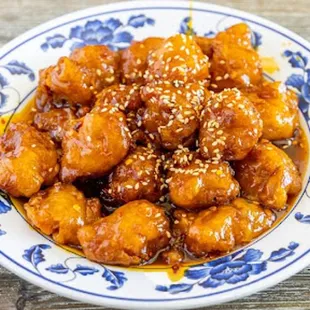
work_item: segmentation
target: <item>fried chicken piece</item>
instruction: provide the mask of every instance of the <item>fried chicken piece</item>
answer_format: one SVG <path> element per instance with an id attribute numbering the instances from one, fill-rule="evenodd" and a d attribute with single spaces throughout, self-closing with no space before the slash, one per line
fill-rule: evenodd
<path id="1" fill-rule="evenodd" d="M 148 68 L 145 74 L 145 78 L 148 83 L 154 80 L 162 80 L 169 81 L 177 87 L 186 83 L 201 81 L 207 79 L 209 76 L 209 60 L 208 56 L 204 55 L 201 49 L 197 44 L 192 36 L 188 36 L 183 34 L 177 34 L 166 39 L 148 58 Z"/>
<path id="2" fill-rule="evenodd" d="M 25 123 L 12 123 L 4 135 L 0 137 L 0 189 L 5 191 L 15 197 L 29 197 L 40 190 L 41 185 L 50 185 L 54 180 L 59 170 L 59 166 L 57 163 L 57 156 L 56 149 L 54 144 L 46 133 L 42 133 L 38 131 L 33 127 Z"/>
<path id="3" fill-rule="evenodd" d="M 96 102 L 96 106 L 103 107 L 108 104 L 115 106 L 122 111 L 127 114 L 131 111 L 136 112 L 143 104 L 140 94 L 140 85 L 135 84 L 129 85 L 117 84 L 104 89 L 98 96 L 98 98 Z"/>
<path id="4" fill-rule="evenodd" d="M 161 169 L 161 158 L 150 148 L 143 147 L 139 146 L 124 159 L 111 174 L 109 179 L 110 179 L 109 185 L 107 191 L 112 198 L 122 203 L 126 203 L 133 200 L 146 199 L 151 202 L 156 202 L 160 197 L 162 192 Z"/>
<path id="5" fill-rule="evenodd" d="M 260 114 L 261 118 L 263 121 L 263 138 L 270 140 L 279 140 L 293 137 L 295 130 L 299 127 L 298 104 L 298 96 L 291 90 L 287 89 L 283 83 L 279 82 L 264 82 L 261 86 L 254 88 L 254 92 L 249 93 L 248 96 Z"/>
<path id="6" fill-rule="evenodd" d="M 63 182 L 68 183 L 72 182 L 78 178 L 83 177 L 100 177 L 109 172 L 115 166 L 126 156 L 129 149 L 131 140 L 129 130 L 126 123 L 125 115 L 115 107 L 108 105 L 101 109 L 95 108 L 83 118 L 78 120 L 72 121 L 70 129 L 65 133 L 62 143 L 63 155 L 61 161 L 61 166 L 60 177 Z"/>
<path id="7" fill-rule="evenodd" d="M 34 127 L 39 131 L 48 132 L 50 136 L 55 142 L 59 142 L 62 140 L 65 130 L 65 125 L 68 120 L 72 120 L 76 118 L 74 114 L 71 109 L 67 108 L 63 109 L 53 109 L 47 112 L 36 113 L 34 116 L 33 123 Z"/>
<path id="8" fill-rule="evenodd" d="M 240 88 L 245 88 L 250 86 L 259 84 L 262 80 L 262 67 L 259 55 L 253 48 L 251 44 L 251 30 L 246 24 L 240 23 L 229 28 L 225 31 L 218 33 L 212 41 L 212 50 L 213 52 L 210 71 L 211 77 L 211 90 L 220 91 L 226 88 L 231 88 L 235 87 Z"/>
<path id="9" fill-rule="evenodd" d="M 155 50 L 160 47 L 164 39 L 156 37 L 150 37 L 142 41 L 134 42 L 126 49 L 121 52 L 120 70 L 121 74 L 121 79 L 122 83 L 128 84 L 139 83 L 144 83 L 144 74 L 147 68 L 147 60 L 150 54 Z"/>
<path id="10" fill-rule="evenodd" d="M 248 243 L 259 236 L 270 228 L 274 222 L 276 218 L 275 214 L 271 210 L 262 207 L 259 203 L 255 202 L 243 198 L 239 198 L 234 200 L 231 204 L 238 212 L 238 220 L 234 229 L 234 235 L 237 245 Z"/>
<path id="11" fill-rule="evenodd" d="M 141 95 L 142 99 L 145 103 L 145 109 L 142 118 L 142 122 L 144 127 L 152 140 L 156 140 L 165 148 L 169 150 L 174 150 L 180 145 L 187 145 L 193 142 L 193 137 L 199 125 L 199 115 L 204 101 L 209 92 L 205 90 L 203 85 L 197 84 L 190 84 L 186 87 L 182 88 L 175 88 L 168 82 L 160 82 L 147 85 L 141 89 Z"/>
<path id="12" fill-rule="evenodd" d="M 196 213 L 179 210 L 175 211 L 174 216 L 175 218 L 173 230 L 175 236 L 183 236 L 185 248 L 197 257 L 201 257 L 211 253 L 223 253 L 231 251 L 235 246 L 247 243 L 257 237 L 270 228 L 275 220 L 275 216 L 272 211 L 263 208 L 258 204 L 246 200 L 242 198 L 238 198 L 229 205 L 216 207 L 212 207 L 206 210 Z"/>
<path id="13" fill-rule="evenodd" d="M 212 48 L 212 43 L 213 39 L 212 38 L 196 36 L 194 38 L 196 43 L 201 49 L 203 53 L 209 57 L 209 59 L 211 58 L 213 53 Z"/>
<path id="14" fill-rule="evenodd" d="M 225 90 L 220 93 L 213 94 L 211 98 L 207 103 L 201 117 L 199 137 L 200 152 L 204 158 L 209 159 L 211 158 L 227 160 L 241 160 L 248 154 L 257 142 L 262 134 L 263 125 L 259 114 L 253 104 L 246 97 L 242 95 L 237 88 Z"/>
<path id="15" fill-rule="evenodd" d="M 91 225 L 85 226 L 78 231 L 78 238 L 85 254 L 88 259 L 101 263 L 127 266 L 140 264 L 148 261 L 159 251 L 168 246 L 171 235 L 169 225 L 169 221 L 163 209 L 145 200 L 138 200 L 130 202 L 119 208 L 112 214 L 95 222 Z"/>
<path id="16" fill-rule="evenodd" d="M 180 167 L 170 168 L 170 178 L 166 181 L 169 186 L 170 199 L 176 206 L 188 209 L 199 209 L 217 205 L 227 204 L 239 194 L 239 185 L 232 175 L 232 171 L 228 163 L 224 162 L 220 163 L 213 163 L 203 160 L 195 159 L 194 161 L 185 167 L 179 168 Z"/>
<path id="17" fill-rule="evenodd" d="M 73 185 L 57 183 L 45 190 L 43 190 L 32 196 L 28 203 L 24 205 L 30 224 L 40 229 L 44 234 L 52 236 L 55 241 L 61 244 L 79 245 L 79 242 L 77 238 L 77 232 L 79 228 L 87 224 L 90 224 L 100 218 L 101 212 L 100 213 L 101 206 L 98 198 L 94 198 L 90 199 L 86 199 L 82 192 L 78 191 Z"/>
<path id="18" fill-rule="evenodd" d="M 297 194 L 301 189 L 302 181 L 297 168 L 286 153 L 266 140 L 261 140 L 251 151 L 244 160 L 235 162 L 236 178 L 240 184 L 244 196 L 249 199 L 258 201 L 263 205 L 272 209 L 279 210 L 284 209 L 289 195 Z"/>
<path id="19" fill-rule="evenodd" d="M 74 50 L 70 57 L 61 57 L 56 65 L 52 66 L 40 71 L 40 76 L 39 83 L 36 95 L 36 105 L 39 111 L 46 112 L 55 107 L 68 107 L 91 106 L 95 99 L 95 95 L 105 87 L 118 82 L 118 63 L 119 61 L 118 54 L 110 50 L 106 46 L 100 45 L 96 46 L 87 46 Z"/>
<path id="20" fill-rule="evenodd" d="M 119 82 L 119 54 L 111 50 L 105 45 L 91 45 L 76 49 L 71 53 L 70 58 L 74 61 L 81 67 L 82 71 L 88 75 L 91 79 L 91 84 L 95 91 L 99 92 L 104 88 Z"/>

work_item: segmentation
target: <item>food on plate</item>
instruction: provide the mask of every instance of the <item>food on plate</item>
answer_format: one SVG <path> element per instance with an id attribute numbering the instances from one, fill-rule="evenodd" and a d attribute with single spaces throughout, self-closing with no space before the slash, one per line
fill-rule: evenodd
<path id="1" fill-rule="evenodd" d="M 78 191 L 73 185 L 67 184 L 55 183 L 53 186 L 39 192 L 32 196 L 28 203 L 25 204 L 25 209 L 30 222 L 34 226 L 38 228 L 44 233 L 52 236 L 55 241 L 61 244 L 66 244 L 79 245 L 77 234 L 78 230 L 83 226 L 91 223 L 100 218 L 101 214 L 101 206 L 98 198 L 86 199 L 82 192 Z"/>
<path id="2" fill-rule="evenodd" d="M 128 203 L 119 208 L 110 215 L 100 219 L 92 224 L 85 226 L 78 231 L 78 238 L 81 244 L 86 257 L 94 261 L 103 263 L 123 265 L 127 266 L 140 264 L 146 262 L 150 259 L 159 251 L 167 247 L 171 236 L 168 219 L 163 208 L 155 205 L 146 200 L 137 200 Z"/>
<path id="3" fill-rule="evenodd" d="M 152 37 L 133 42 L 127 49 L 115 51 L 104 45 L 85 46 L 75 49 L 70 55 L 59 58 L 56 64 L 41 70 L 35 100 L 35 113 L 23 121 L 11 123 L 0 140 L 0 189 L 15 197 L 22 197 L 28 221 L 35 228 L 54 239 L 57 243 L 78 248 L 92 261 L 106 264 L 128 266 L 161 263 L 171 265 L 174 270 L 194 260 L 206 260 L 229 252 L 250 242 L 264 233 L 289 209 L 302 187 L 302 167 L 308 155 L 299 119 L 297 95 L 278 81 L 271 82 L 264 79 L 259 52 L 251 45 L 251 29 L 244 23 L 230 27 L 210 38 L 179 34 L 166 38 Z"/>
<path id="4" fill-rule="evenodd" d="M 289 194 L 290 195 L 298 194 L 301 189 L 301 179 L 298 170 L 293 162 L 285 152 L 274 145 L 267 140 L 261 140 L 250 152 L 245 159 L 235 162 L 235 167 L 236 177 L 241 187 L 244 197 L 260 202 L 263 205 L 272 209 L 280 209 L 278 210 L 285 209 Z"/>
<path id="5" fill-rule="evenodd" d="M 7 131 L 0 139 L 0 188 L 15 197 L 30 197 L 39 191 L 42 185 L 49 185 L 56 181 L 59 169 L 59 165 L 57 161 L 57 155 L 56 148 L 53 142 L 46 133 L 40 132 L 26 123 L 16 123 L 10 125 Z"/>

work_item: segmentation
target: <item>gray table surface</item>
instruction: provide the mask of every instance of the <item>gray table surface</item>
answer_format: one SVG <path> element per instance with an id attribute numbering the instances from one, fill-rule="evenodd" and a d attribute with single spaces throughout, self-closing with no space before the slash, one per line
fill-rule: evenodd
<path id="1" fill-rule="evenodd" d="M 22 33 L 44 22 L 72 11 L 115 1 L 98 0 L 0 0 L 0 47 Z M 40 309 L 45 310 L 64 309 L 105 309 L 103 308 L 67 299 L 46 291 L 19 278 L 0 266 L 0 310 L 19 309 Z M 310 267 L 280 284 L 275 287 L 256 294 L 250 297 L 226 304 L 212 307 L 212 309 L 300 309 L 310 309 Z M 297 33 L 306 39 L 310 41 L 310 0 L 254 0 L 250 1 L 242 0 L 213 0 L 214 3 L 224 5 L 256 14 L 280 24 Z"/>

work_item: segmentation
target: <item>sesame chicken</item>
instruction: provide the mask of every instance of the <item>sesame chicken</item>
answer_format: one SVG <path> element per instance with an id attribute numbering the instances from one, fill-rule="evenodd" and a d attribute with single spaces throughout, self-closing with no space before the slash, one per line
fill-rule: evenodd
<path id="1" fill-rule="evenodd" d="M 56 142 L 61 142 L 62 139 L 65 132 L 65 128 L 67 121 L 72 120 L 76 118 L 72 110 L 68 108 L 62 109 L 53 109 L 47 112 L 39 112 L 34 115 L 33 124 L 36 129 L 43 132 L 48 132 L 51 138 Z"/>
<path id="2" fill-rule="evenodd" d="M 107 46 L 86 46 L 81 48 L 75 49 L 69 57 L 61 57 L 56 65 L 40 71 L 39 85 L 36 94 L 36 106 L 38 110 L 46 112 L 55 107 L 60 107 L 69 106 L 73 107 L 80 106 L 89 106 L 93 104 L 97 93 L 107 86 L 112 85 L 118 82 L 118 67 L 119 59 L 118 54 L 112 51 Z"/>
<path id="3" fill-rule="evenodd" d="M 201 119 L 199 137 L 200 152 L 204 158 L 208 159 L 227 160 L 241 160 L 247 155 L 258 141 L 262 134 L 263 123 L 258 112 L 252 103 L 235 88 L 227 90 L 226 88 L 223 92 L 213 94 L 207 103 L 201 115 Z"/>
<path id="4" fill-rule="evenodd" d="M 240 89 L 259 84 L 263 80 L 261 62 L 258 53 L 253 48 L 251 44 L 251 30 L 246 24 L 240 23 L 229 28 L 222 32 L 219 32 L 212 41 L 212 55 L 210 71 L 211 77 L 211 89 L 215 91 L 220 91 L 226 88 L 231 88 L 236 87 Z"/>
<path id="5" fill-rule="evenodd" d="M 128 203 L 119 208 L 112 214 L 99 220 L 92 224 L 81 228 L 78 232 L 78 238 L 85 254 L 88 259 L 101 263 L 123 265 L 123 266 L 136 265 L 146 262 L 152 258 L 158 251 L 167 247 L 171 236 L 169 225 L 169 221 L 163 209 L 145 200 L 137 200 Z"/>
<path id="6" fill-rule="evenodd" d="M 206 208 L 215 205 L 219 205 L 228 203 L 239 195 L 239 183 L 233 178 L 232 171 L 228 163 L 224 162 L 218 163 L 211 162 L 206 160 L 196 159 L 192 159 L 192 162 L 184 167 L 173 166 L 168 168 L 170 173 L 169 178 L 165 180 L 169 187 L 169 193 L 171 201 L 177 206 L 187 209 L 197 209 Z"/>
<path id="7" fill-rule="evenodd" d="M 5 134 L 0 137 L 0 189 L 7 192 L 14 197 L 30 197 L 39 191 L 42 185 L 50 185 L 55 181 L 59 170 L 59 166 L 57 162 L 57 157 L 56 148 L 53 142 L 47 133 L 42 133 L 38 131 L 33 127 L 25 123 L 12 123 L 9 127 Z"/>
<path id="8" fill-rule="evenodd" d="M 147 62 L 148 58 L 153 51 L 160 47 L 164 39 L 156 37 L 151 37 L 144 40 L 140 41 L 133 42 L 129 47 L 121 52 L 120 68 L 121 78 L 121 82 L 127 84 L 131 84 L 135 83 L 144 84 L 145 80 L 144 76 L 147 68 Z"/>
<path id="9" fill-rule="evenodd" d="M 178 89 L 173 86 L 168 82 L 162 82 L 158 83 L 151 83 L 143 87 L 141 91 L 142 99 L 145 103 L 145 108 L 142 121 L 145 129 L 149 134 L 149 137 L 153 140 L 158 139 L 163 148 L 170 150 L 176 149 L 178 145 L 182 144 L 187 145 L 191 143 L 199 125 L 199 113 L 206 95 L 206 94 L 202 86 L 200 89 L 194 89 L 194 85 L 190 88 Z"/>
<path id="10" fill-rule="evenodd" d="M 106 190 L 107 194 L 113 199 L 121 203 L 126 203 L 134 200 L 145 199 L 151 202 L 156 202 L 160 197 L 163 190 L 166 185 L 161 180 L 162 177 L 161 170 L 162 161 L 157 152 L 154 152 L 152 148 L 138 146 L 135 150 L 128 155 L 116 168 L 110 175 L 108 187 Z"/>
<path id="11" fill-rule="evenodd" d="M 271 141 L 292 138 L 295 131 L 299 126 L 298 105 L 298 98 L 297 94 L 290 90 L 281 82 L 264 82 L 263 84 L 257 87 L 250 89 L 245 93 L 258 111 L 263 122 L 263 133 L 262 137 Z"/>
<path id="12" fill-rule="evenodd" d="M 87 114 L 84 118 L 75 120 L 70 123 L 70 129 L 67 130 L 62 141 L 62 145 L 63 155 L 61 161 L 60 179 L 65 183 L 69 183 L 81 177 L 99 177 L 110 171 L 114 167 L 126 156 L 130 146 L 131 136 L 125 120 L 125 115 L 115 107 L 108 105 L 102 108 L 97 107 Z"/>
<path id="13" fill-rule="evenodd" d="M 90 224 L 100 218 L 101 214 L 100 210 L 101 206 L 97 198 L 90 199 L 86 199 L 83 194 L 72 185 L 67 184 L 55 183 L 53 186 L 39 192 L 33 196 L 31 198 L 24 206 L 29 220 L 33 226 L 38 228 L 44 233 L 52 236 L 55 241 L 61 244 L 78 245 L 77 233 L 78 229 L 87 224 Z"/>
<path id="14" fill-rule="evenodd" d="M 161 80 L 170 81 L 176 87 L 189 83 L 206 80 L 209 76 L 209 60 L 208 56 L 204 55 L 200 47 L 196 43 L 192 36 L 188 36 L 183 34 L 178 34 L 171 37 L 162 42 L 161 46 L 156 49 L 153 53 L 151 53 L 148 59 L 148 67 L 145 73 L 145 78 L 147 82 L 151 82 L 154 80 Z"/>
<path id="15" fill-rule="evenodd" d="M 174 211 L 174 218 L 173 233 L 177 236 L 183 236 L 185 248 L 197 257 L 202 257 L 214 253 L 225 253 L 232 250 L 236 245 L 244 245 L 260 235 L 270 228 L 275 220 L 275 216 L 270 210 L 266 209 L 256 203 L 241 198 L 237 198 L 228 205 L 215 206 L 197 213 L 180 210 Z"/>
<path id="16" fill-rule="evenodd" d="M 289 195 L 297 194 L 301 189 L 302 184 L 300 175 L 294 163 L 285 152 L 278 148 L 267 140 L 261 140 L 244 159 L 240 161 L 236 161 L 234 165 L 236 173 L 236 178 L 240 184 L 244 197 L 252 200 L 256 200 L 266 207 L 277 210 L 281 210 L 285 208 Z"/>

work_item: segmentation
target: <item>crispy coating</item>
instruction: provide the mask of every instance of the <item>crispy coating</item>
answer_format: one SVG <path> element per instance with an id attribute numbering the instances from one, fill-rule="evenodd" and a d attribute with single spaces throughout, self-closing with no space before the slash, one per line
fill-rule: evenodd
<path id="1" fill-rule="evenodd" d="M 73 185 L 57 183 L 51 187 L 36 194 L 24 205 L 30 223 L 35 227 L 39 228 L 44 234 L 51 235 L 56 242 L 63 244 L 79 245 L 77 234 L 78 229 L 86 224 L 90 224 L 100 218 L 100 213 L 101 206 L 97 198 L 87 199 L 84 197 L 83 193 L 77 190 Z"/>
<path id="2" fill-rule="evenodd" d="M 101 109 L 95 108 L 83 118 L 78 120 L 72 121 L 71 128 L 66 132 L 62 141 L 63 156 L 61 160 L 61 166 L 60 177 L 63 182 L 69 183 L 80 177 L 99 177 L 108 172 L 122 160 L 127 154 L 130 144 L 130 133 L 126 123 L 125 115 L 115 107 L 108 105 Z"/>
<path id="3" fill-rule="evenodd" d="M 203 53 L 209 57 L 209 59 L 211 58 L 213 53 L 212 48 L 212 43 L 213 39 L 212 38 L 196 36 L 194 38 L 196 43 L 201 49 Z"/>
<path id="4" fill-rule="evenodd" d="M 225 88 L 231 88 L 235 87 L 240 88 L 244 88 L 253 85 L 259 84 L 262 80 L 262 68 L 260 59 L 258 53 L 252 48 L 251 41 L 251 32 L 249 28 L 246 24 L 240 23 L 229 28 L 223 32 L 219 32 L 212 41 L 212 47 L 213 53 L 210 71 L 211 77 L 211 89 L 218 91 L 222 90 Z"/>
<path id="5" fill-rule="evenodd" d="M 78 63 L 84 73 L 85 73 L 89 76 L 91 80 L 91 84 L 95 91 L 99 92 L 105 87 L 118 83 L 119 79 L 119 57 L 118 53 L 110 50 L 107 46 L 103 45 L 90 45 L 80 48 L 76 49 L 71 53 L 70 58 L 77 63 Z"/>
<path id="6" fill-rule="evenodd" d="M 225 162 L 215 164 L 204 160 L 195 159 L 192 163 L 182 168 L 170 168 L 171 176 L 167 181 L 169 186 L 170 198 L 171 200 L 176 206 L 188 209 L 197 209 L 229 203 L 233 199 L 239 194 L 239 183 L 233 178 L 229 164 Z"/>
<path id="7" fill-rule="evenodd" d="M 95 105 L 99 107 L 103 107 L 108 104 L 115 106 L 123 112 L 128 113 L 131 111 L 137 111 L 141 107 L 143 103 L 141 99 L 140 92 L 140 86 L 136 84 L 130 85 L 117 84 L 104 89 L 99 95 Z"/>
<path id="8" fill-rule="evenodd" d="M 289 195 L 297 194 L 301 189 L 301 178 L 297 168 L 286 153 L 266 140 L 261 140 L 253 149 L 244 160 L 235 162 L 236 179 L 238 180 L 242 189 L 244 197 L 258 201 L 265 206 L 277 210 L 284 209 Z"/>
<path id="9" fill-rule="evenodd" d="M 234 236 L 237 244 L 243 244 L 248 243 L 259 236 L 270 228 L 274 222 L 276 218 L 275 214 L 271 210 L 262 207 L 259 203 L 255 202 L 243 198 L 239 198 L 235 200 L 231 204 L 238 212 L 238 219 L 237 226 L 234 230 Z"/>
<path id="10" fill-rule="evenodd" d="M 34 115 L 33 124 L 36 129 L 44 132 L 48 132 L 50 136 L 54 141 L 59 142 L 62 140 L 65 130 L 65 125 L 68 120 L 72 120 L 76 118 L 74 114 L 71 109 L 67 108 L 63 109 L 53 109 L 47 112 L 39 112 Z"/>
<path id="11" fill-rule="evenodd" d="M 294 132 L 299 125 L 298 108 L 298 98 L 297 94 L 290 90 L 281 82 L 266 82 L 256 88 L 254 93 L 252 92 L 248 94 L 249 99 L 251 100 L 259 112 L 264 125 L 263 126 L 263 138 L 270 140 L 277 140 L 291 138 L 294 134 Z"/>
<path id="12" fill-rule="evenodd" d="M 123 203 L 126 203 L 133 200 L 146 199 L 151 202 L 156 202 L 160 198 L 162 186 L 161 175 L 161 158 L 150 148 L 142 147 L 138 147 L 123 160 L 110 175 L 110 179 L 108 193 L 112 198 Z"/>
<path id="13" fill-rule="evenodd" d="M 253 104 L 246 97 L 242 95 L 238 89 L 233 89 L 225 90 L 220 93 L 213 94 L 211 98 L 207 103 L 201 117 L 199 137 L 200 152 L 204 158 L 208 159 L 212 158 L 216 159 L 231 160 L 241 160 L 250 152 L 262 134 L 263 125 L 259 114 Z"/>
<path id="14" fill-rule="evenodd" d="M 134 42 L 126 49 L 121 52 L 120 70 L 122 83 L 128 84 L 139 83 L 144 83 L 144 74 L 147 68 L 147 60 L 149 55 L 155 50 L 160 47 L 164 39 L 157 37 L 150 37 L 146 39 L 138 42 Z"/>
<path id="15" fill-rule="evenodd" d="M 90 105 L 94 97 L 93 91 L 90 89 L 91 83 L 89 76 L 83 73 L 79 65 L 74 61 L 67 57 L 60 57 L 56 66 L 51 66 L 40 71 L 39 83 L 36 94 L 36 106 L 38 110 L 46 112 L 53 108 L 57 107 L 81 105 Z"/>
<path id="16" fill-rule="evenodd" d="M 260 235 L 271 227 L 275 219 L 275 215 L 269 209 L 263 209 L 260 205 L 241 198 L 238 198 L 229 205 L 213 207 L 198 213 L 194 213 L 178 210 L 174 214 L 175 219 L 173 229 L 176 236 L 183 236 L 186 249 L 198 257 L 205 256 L 210 253 L 222 253 L 230 251 L 237 245 L 242 245 L 249 242 Z"/>
<path id="17" fill-rule="evenodd" d="M 70 57 L 61 57 L 56 65 L 52 66 L 40 71 L 40 76 L 39 83 L 36 95 L 36 105 L 39 111 L 49 111 L 52 107 L 75 106 L 87 106 L 92 105 L 96 94 L 101 91 L 104 87 L 111 85 L 118 82 L 117 69 L 118 71 L 118 54 L 109 50 L 107 46 L 87 46 L 74 50 Z"/>
<path id="18" fill-rule="evenodd" d="M 85 226 L 78 231 L 78 237 L 87 258 L 100 263 L 123 265 L 125 266 L 141 264 L 151 259 L 158 251 L 168 246 L 171 235 L 169 227 L 169 221 L 163 209 L 145 200 L 137 200 L 126 204 L 118 209 L 112 214 L 99 220 L 91 225 Z"/>
<path id="19" fill-rule="evenodd" d="M 0 189 L 5 191 L 15 197 L 29 197 L 33 194 L 39 191 L 42 185 L 49 185 L 54 181 L 59 169 L 57 162 L 57 155 L 55 146 L 47 134 L 39 132 L 35 128 L 24 123 L 12 123 L 4 135 L 0 137 Z"/>
<path id="20" fill-rule="evenodd" d="M 188 36 L 183 34 L 177 34 L 166 39 L 157 50 L 151 53 L 148 59 L 148 68 L 145 74 L 145 78 L 148 83 L 154 80 L 164 80 L 172 82 L 176 86 L 182 85 L 185 83 L 196 82 L 209 78 L 209 60 L 208 56 L 204 55 L 200 47 L 196 43 L 192 36 Z"/>
<path id="21" fill-rule="evenodd" d="M 188 85 L 188 88 L 176 88 L 169 83 L 158 82 L 146 85 L 141 91 L 141 95 L 142 99 L 145 103 L 145 109 L 142 119 L 143 125 L 152 140 L 158 140 L 163 147 L 169 150 L 174 150 L 180 145 L 186 145 L 194 139 L 192 139 L 199 125 L 199 115 L 202 104 L 209 92 L 205 90 L 203 85 L 197 84 Z"/>

